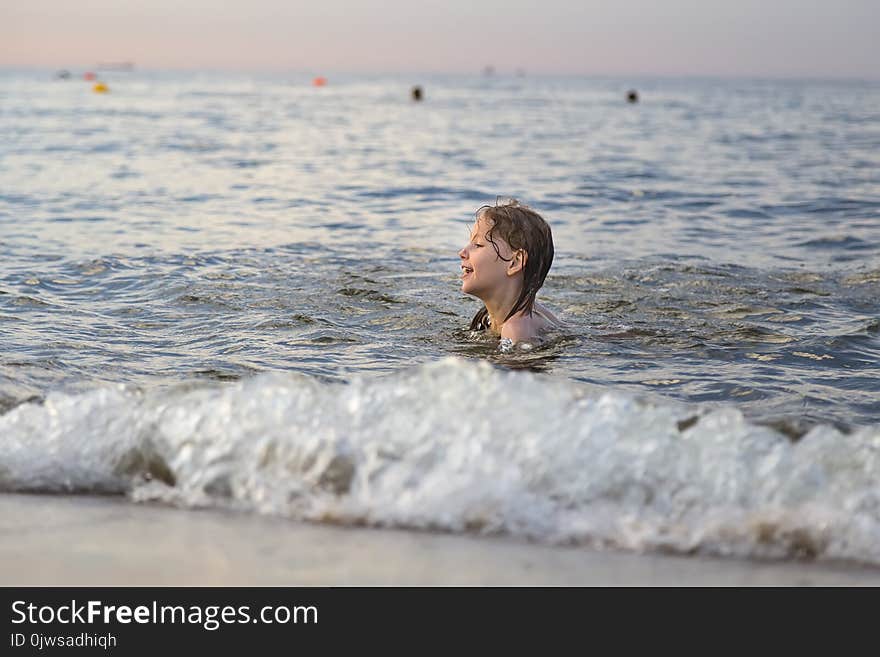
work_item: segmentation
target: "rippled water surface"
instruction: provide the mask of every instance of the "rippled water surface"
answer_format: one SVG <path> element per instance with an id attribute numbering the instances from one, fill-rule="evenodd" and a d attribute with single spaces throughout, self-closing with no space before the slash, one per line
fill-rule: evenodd
<path id="1" fill-rule="evenodd" d="M 319 89 L 297 76 L 119 73 L 109 75 L 110 94 L 94 94 L 86 82 L 53 80 L 48 73 L 5 72 L 0 81 L 0 409 L 58 390 L 86 389 L 106 380 L 150 387 L 196 378 L 237 379 L 265 370 L 293 370 L 336 381 L 361 372 L 385 373 L 450 355 L 470 356 L 621 389 L 648 390 L 687 401 L 735 403 L 748 415 L 798 432 L 819 420 L 845 427 L 880 422 L 880 85 L 875 83 L 533 78 L 340 78 Z M 456 254 L 474 209 L 499 195 L 516 196 L 541 211 L 553 227 L 558 255 L 542 296 L 568 323 L 565 338 L 532 354 L 502 356 L 463 330 L 478 304 L 458 291 Z M 642 96 L 638 105 L 624 103 L 625 90 L 636 84 Z M 408 88 L 422 83 L 426 101 L 412 103 Z"/>

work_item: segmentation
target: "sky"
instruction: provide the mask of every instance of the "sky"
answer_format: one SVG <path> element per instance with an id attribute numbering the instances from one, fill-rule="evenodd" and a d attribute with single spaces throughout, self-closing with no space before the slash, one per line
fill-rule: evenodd
<path id="1" fill-rule="evenodd" d="M 490 65 L 499 73 L 521 71 L 539 74 L 789 77 L 880 79 L 880 0 L 382 0 L 61 0 L 0 0 L 0 67 L 90 68 L 103 61 L 131 61 L 143 69 L 208 69 L 329 72 L 479 72 Z"/>

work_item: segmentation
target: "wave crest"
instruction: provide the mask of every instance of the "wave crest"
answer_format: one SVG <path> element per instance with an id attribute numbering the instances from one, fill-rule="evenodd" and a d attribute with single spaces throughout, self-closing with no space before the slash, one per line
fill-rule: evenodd
<path id="1" fill-rule="evenodd" d="M 449 358 L 385 377 L 360 376 L 347 383 L 326 383 L 303 375 L 272 373 L 229 384 L 201 384 L 144 392 L 118 385 L 74 395 L 50 393 L 43 403 L 22 404 L 0 417 L 0 489 L 8 491 L 125 493 L 135 500 L 160 500 L 182 506 L 217 506 L 324 522 L 509 534 L 552 542 L 748 556 L 798 556 L 880 562 L 880 430 L 873 426 L 845 436 L 830 426 L 817 426 L 795 443 L 771 428 L 752 424 L 734 407 L 701 407 L 633 395 L 524 372 L 505 371 L 480 362 Z"/>

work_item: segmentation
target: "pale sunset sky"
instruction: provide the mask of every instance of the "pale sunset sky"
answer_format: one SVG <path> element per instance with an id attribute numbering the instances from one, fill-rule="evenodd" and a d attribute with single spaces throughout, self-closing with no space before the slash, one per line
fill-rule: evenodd
<path id="1" fill-rule="evenodd" d="M 723 76 L 857 78 L 880 78 L 880 0 L 385 0 L 381 2 L 337 0 L 0 0 L 0 67 L 92 68 L 98 62 L 131 61 L 143 69 L 208 69 L 343 72 L 478 72 L 490 64 L 500 73 L 522 69 L 530 73 L 607 75 L 719 75 Z"/>

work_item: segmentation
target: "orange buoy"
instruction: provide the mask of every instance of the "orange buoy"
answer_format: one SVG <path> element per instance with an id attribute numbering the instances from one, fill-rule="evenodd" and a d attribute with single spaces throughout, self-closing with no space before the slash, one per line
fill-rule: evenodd
<path id="1" fill-rule="evenodd" d="M 102 82 L 97 82 L 93 87 L 93 91 L 97 93 L 107 93 L 109 90 L 108 86 Z"/>
<path id="2" fill-rule="evenodd" d="M 94 72 L 88 72 L 84 73 L 83 78 L 88 81 L 96 80 L 96 76 Z"/>
<path id="3" fill-rule="evenodd" d="M 322 77 L 318 76 L 320 77 L 315 77 L 312 82 L 314 87 L 316 86 L 320 87 L 324 86 L 328 83 L 327 82 L 326 78 Z"/>

